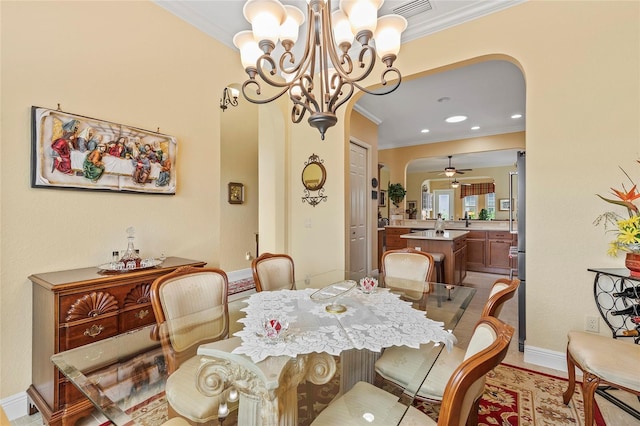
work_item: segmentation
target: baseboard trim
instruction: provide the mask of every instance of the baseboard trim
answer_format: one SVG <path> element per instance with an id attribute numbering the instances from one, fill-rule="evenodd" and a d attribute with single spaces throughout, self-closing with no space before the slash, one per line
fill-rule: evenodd
<path id="1" fill-rule="evenodd" d="M 9 420 L 12 421 L 18 418 L 23 417 L 28 415 L 28 398 L 26 392 L 21 392 L 21 393 L 10 396 L 4 399 L 0 400 L 0 404 L 5 412 Z"/>
<path id="2" fill-rule="evenodd" d="M 524 356 L 524 362 L 564 372 L 567 372 L 566 354 L 563 352 L 552 351 L 547 349 L 525 345 Z"/>

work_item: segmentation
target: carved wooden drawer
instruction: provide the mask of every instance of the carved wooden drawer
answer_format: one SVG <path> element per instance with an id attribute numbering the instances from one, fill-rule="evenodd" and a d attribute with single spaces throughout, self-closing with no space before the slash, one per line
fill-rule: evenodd
<path id="1" fill-rule="evenodd" d="M 60 349 L 62 351 L 78 347 L 119 334 L 118 323 L 118 317 L 116 313 L 73 325 L 68 325 L 61 330 Z"/>
<path id="2" fill-rule="evenodd" d="M 112 313 L 117 313 L 119 308 L 117 299 L 111 293 L 104 291 L 94 291 L 94 292 L 78 295 L 65 296 L 60 299 L 60 322 L 65 323 L 72 322 L 89 318 L 94 318 L 100 315 Z"/>
<path id="3" fill-rule="evenodd" d="M 140 305 L 131 307 L 130 310 L 123 310 L 119 317 L 119 328 L 122 332 L 131 329 L 139 328 L 146 325 L 155 323 L 155 317 L 150 303 L 146 305 Z"/>
<path id="4" fill-rule="evenodd" d="M 150 300 L 150 292 L 151 282 L 146 282 L 134 286 L 127 294 L 124 300 L 123 308 L 120 314 L 119 325 L 121 332 L 141 327 L 150 324 L 155 323 L 155 318 Z"/>

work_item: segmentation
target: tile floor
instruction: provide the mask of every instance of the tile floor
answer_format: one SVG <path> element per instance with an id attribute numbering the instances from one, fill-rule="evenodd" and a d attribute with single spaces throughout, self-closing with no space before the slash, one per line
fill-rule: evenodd
<path id="1" fill-rule="evenodd" d="M 456 328 L 456 335 L 462 344 L 470 338 L 475 324 L 484 304 L 488 297 L 491 286 L 496 279 L 502 277 L 497 275 L 468 272 L 465 284 L 477 288 L 477 292 L 475 297 Z M 640 426 L 640 420 L 636 419 L 600 396 L 596 396 L 599 407 L 608 426 Z M 525 363 L 523 353 L 518 351 L 518 342 L 514 335 L 508 354 L 504 362 L 513 365 L 560 377 L 567 377 L 566 372 L 559 371 Z M 517 299 L 515 298 L 506 303 L 499 317 L 513 326 L 517 329 Z M 42 424 L 39 413 L 32 416 L 26 416 L 12 421 L 10 426 L 38 426 Z M 89 417 L 78 422 L 77 426 L 97 426 L 104 423 L 106 419 L 98 413 L 94 413 L 94 417 Z M 243 315 L 238 309 L 244 305 L 240 302 L 234 301 L 229 303 L 231 322 L 232 326 Z M 640 402 L 631 394 L 621 394 L 626 402 L 640 410 Z M 236 331 L 232 328 L 231 333 Z"/>

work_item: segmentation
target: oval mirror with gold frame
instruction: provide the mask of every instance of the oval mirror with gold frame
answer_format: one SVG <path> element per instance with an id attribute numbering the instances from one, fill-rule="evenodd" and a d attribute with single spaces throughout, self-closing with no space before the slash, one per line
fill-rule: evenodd
<path id="1" fill-rule="evenodd" d="M 327 200 L 325 193 L 324 185 L 326 181 L 327 174 L 321 158 L 315 154 L 311 154 L 302 171 L 301 178 L 304 188 L 304 195 L 302 198 L 302 203 L 308 203 L 314 207 L 323 201 Z"/>
<path id="2" fill-rule="evenodd" d="M 314 191 L 318 191 L 323 187 L 326 180 L 326 170 L 323 164 L 319 162 L 313 161 L 310 156 L 310 160 L 304 168 L 302 172 L 302 182 L 304 186 L 307 190 Z"/>

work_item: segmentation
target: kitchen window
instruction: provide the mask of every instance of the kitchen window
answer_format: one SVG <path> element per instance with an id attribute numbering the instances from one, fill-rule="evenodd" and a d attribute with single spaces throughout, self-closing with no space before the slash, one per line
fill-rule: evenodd
<path id="1" fill-rule="evenodd" d="M 495 193 L 489 193 L 485 195 L 485 204 L 488 215 L 488 219 L 490 220 L 494 220 L 496 216 L 496 208 Z"/>
<path id="2" fill-rule="evenodd" d="M 472 195 L 464 197 L 463 202 L 463 212 L 467 212 L 469 218 L 478 218 L 478 208 L 477 210 L 478 202 L 478 195 Z"/>

